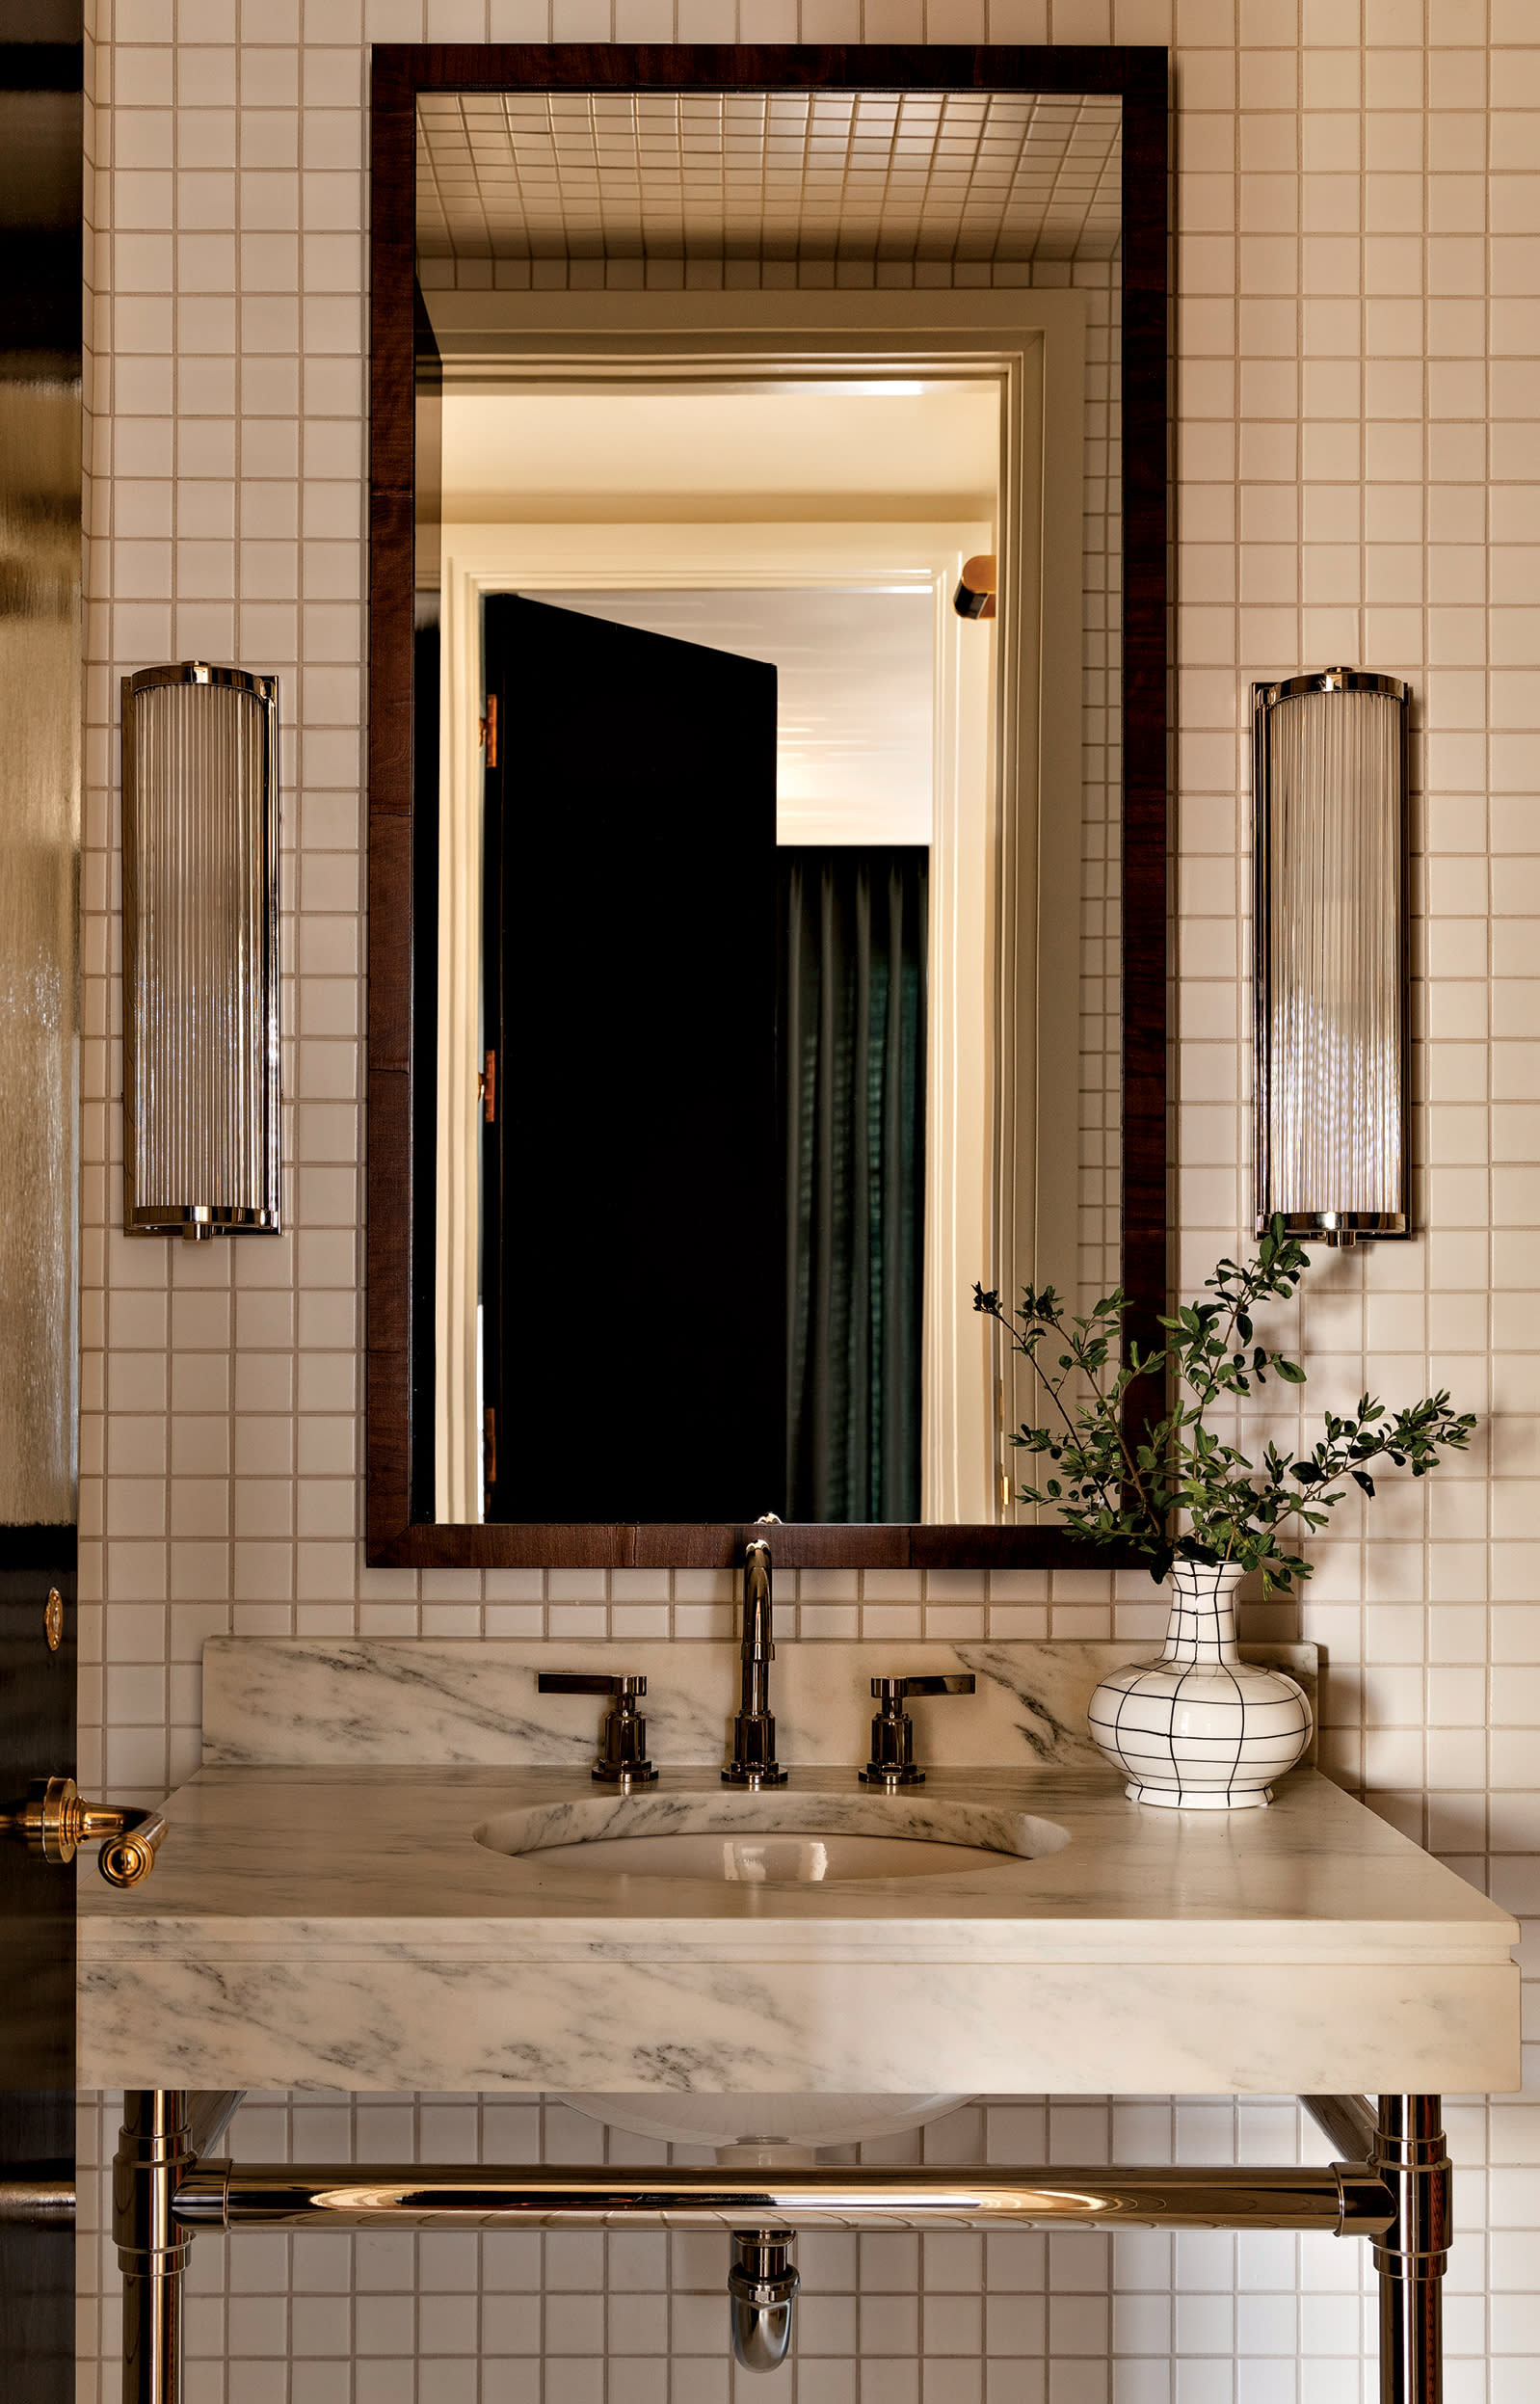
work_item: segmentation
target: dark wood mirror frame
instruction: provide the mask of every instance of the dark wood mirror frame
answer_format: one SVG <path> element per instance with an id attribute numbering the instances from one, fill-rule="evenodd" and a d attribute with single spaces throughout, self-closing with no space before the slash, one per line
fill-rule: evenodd
<path id="1" fill-rule="evenodd" d="M 731 1566 L 752 1531 L 738 1525 L 486 1523 L 461 1526 L 412 1519 L 411 1472 L 413 1400 L 412 1242 L 414 331 L 416 93 L 428 91 L 823 89 L 1118 93 L 1122 97 L 1123 807 L 1122 822 L 1122 1282 L 1130 1301 L 1129 1331 L 1144 1335 L 1166 1298 L 1166 918 L 1167 52 L 1161 47 L 377 45 L 372 54 L 367 1239 L 367 1561 L 377 1565 Z M 785 1524 L 774 1536 L 776 1562 L 790 1567 L 1072 1567 L 1109 1565 L 1052 1526 Z"/>

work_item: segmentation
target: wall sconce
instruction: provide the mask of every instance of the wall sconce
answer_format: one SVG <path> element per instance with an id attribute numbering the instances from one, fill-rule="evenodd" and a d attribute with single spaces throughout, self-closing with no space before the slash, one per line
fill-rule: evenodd
<path id="1" fill-rule="evenodd" d="M 1253 686 L 1255 765 L 1257 1229 L 1280 1213 L 1289 1233 L 1337 1244 L 1409 1234 L 1408 1082 L 1409 1030 L 1406 817 L 1407 686 L 1394 679 L 1356 670 L 1335 669 Z"/>
<path id="2" fill-rule="evenodd" d="M 277 679 L 187 661 L 146 669 L 122 681 L 122 735 L 125 1230 L 130 1233 L 179 1233 L 190 1239 L 279 1228 Z"/>

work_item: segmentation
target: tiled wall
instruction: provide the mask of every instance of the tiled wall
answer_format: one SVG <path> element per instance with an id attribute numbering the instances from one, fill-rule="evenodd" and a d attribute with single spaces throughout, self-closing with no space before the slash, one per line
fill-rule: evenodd
<path id="1" fill-rule="evenodd" d="M 1522 1913 L 1540 1909 L 1540 0 L 101 0 L 86 867 L 84 1768 L 118 1792 L 158 1793 L 195 1755 L 202 1635 L 226 1628 L 687 1635 L 713 1624 L 723 1598 L 709 1576 L 422 1577 L 359 1567 L 356 1545 L 363 197 L 360 113 L 366 38 L 1176 40 L 1179 162 L 1178 669 L 1182 1274 L 1234 1248 L 1246 1219 L 1245 768 L 1237 705 L 1254 674 L 1354 658 L 1411 677 L 1416 692 L 1420 1211 L 1431 1233 L 1312 1272 L 1311 1403 L 1447 1385 L 1489 1417 L 1478 1452 L 1425 1484 L 1388 1492 L 1328 1545 L 1299 1619 L 1330 1648 L 1328 1757 L 1391 1816 Z M 199 1250 L 128 1243 L 119 1234 L 113 826 L 116 677 L 151 659 L 199 654 L 279 669 L 290 745 L 284 1055 L 294 1234 Z M 1355 2250 L 1285 2237 L 808 2246 L 798 2404 L 1346 2404 L 1369 2393 Z M 685 2404 L 727 2394 L 715 2265 L 677 2245 L 665 2307 L 652 2255 L 548 2239 L 543 2308 L 528 2264 L 488 2239 L 418 2241 L 415 2288 L 408 2261 L 340 2241 L 198 2241 L 200 2402 Z M 1540 2389 L 1540 2128 L 1532 2105 L 1464 2104 L 1452 2117 L 1463 2177 L 1449 2312 L 1449 2404 L 1521 2404 Z M 1145 1632 L 1152 1609 L 1140 1580 L 803 1579 L 801 1633 Z M 1292 2107 L 1124 2103 L 995 2107 L 989 2142 L 1026 2159 L 1289 2157 Z M 524 2151 L 523 2138 L 474 2099 L 260 2109 L 243 2150 Z M 603 2350 L 567 2352 L 566 2332 L 597 2330 L 608 2272 Z M 972 2113 L 928 2140 L 974 2151 Z M 90 2318 L 83 2392 L 98 2395 Z"/>

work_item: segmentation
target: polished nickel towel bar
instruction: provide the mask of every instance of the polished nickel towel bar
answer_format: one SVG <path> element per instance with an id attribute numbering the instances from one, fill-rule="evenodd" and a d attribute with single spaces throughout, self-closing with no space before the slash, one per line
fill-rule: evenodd
<path id="1" fill-rule="evenodd" d="M 622 2225 L 669 2230 L 760 2228 L 832 2230 L 988 2228 L 1014 2225 L 1160 2226 L 1179 2229 L 1261 2228 L 1384 2237 L 1396 2217 L 1394 2195 L 1374 2168 L 1365 2165 L 1217 2173 L 1208 2169 L 812 2168 L 771 2172 L 759 2167 L 651 2169 L 386 2165 L 246 2165 L 211 2162 L 190 2171 L 179 2181 L 172 2208 L 177 2225 L 191 2229 L 607 2228 Z"/>

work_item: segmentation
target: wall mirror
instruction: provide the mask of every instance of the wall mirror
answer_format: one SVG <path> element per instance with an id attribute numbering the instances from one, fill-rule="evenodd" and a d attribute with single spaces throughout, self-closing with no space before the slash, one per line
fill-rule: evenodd
<path id="1" fill-rule="evenodd" d="M 787 1565 L 1052 1564 L 1077 1556 L 1012 1504 L 1006 1430 L 1022 1413 L 970 1287 L 1048 1283 L 1086 1300 L 1121 1278 L 1138 1313 L 1160 1308 L 1164 1283 L 1166 63 L 1163 50 L 400 48 L 375 49 L 372 272 L 368 1360 L 368 1557 L 395 1563 L 727 1564 L 762 1512 Z M 997 614 L 969 620 L 952 606 L 964 563 L 997 560 Z"/>

